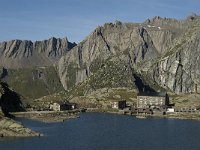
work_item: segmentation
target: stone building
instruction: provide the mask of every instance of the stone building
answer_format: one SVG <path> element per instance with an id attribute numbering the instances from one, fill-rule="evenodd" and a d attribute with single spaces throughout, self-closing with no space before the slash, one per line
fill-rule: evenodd
<path id="1" fill-rule="evenodd" d="M 112 108 L 117 109 L 124 109 L 126 106 L 126 100 L 121 100 L 117 101 L 113 101 L 111 105 Z"/>
<path id="2" fill-rule="evenodd" d="M 168 97 L 166 93 L 140 93 L 139 95 L 138 93 L 137 100 L 137 108 L 145 108 L 158 109 L 162 109 L 167 107 L 165 106 L 167 106 L 169 102 L 168 101 Z"/>
<path id="3" fill-rule="evenodd" d="M 64 102 L 56 102 L 52 104 L 50 104 L 50 110 L 57 111 L 72 110 L 76 108 L 76 104 L 74 103 L 70 103 L 66 102 L 68 103 Z"/>

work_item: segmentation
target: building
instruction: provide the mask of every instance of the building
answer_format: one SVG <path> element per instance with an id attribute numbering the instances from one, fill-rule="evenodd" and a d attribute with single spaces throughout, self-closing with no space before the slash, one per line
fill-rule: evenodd
<path id="1" fill-rule="evenodd" d="M 137 99 L 137 108 L 144 108 L 159 109 L 166 109 L 166 107 L 168 104 L 168 97 L 166 93 L 140 93 L 142 94 L 138 94 Z"/>
<path id="2" fill-rule="evenodd" d="M 146 114 L 152 114 L 153 113 L 151 109 L 149 108 L 139 108 L 131 107 L 131 114 L 137 114 L 141 113 Z"/>
<path id="3" fill-rule="evenodd" d="M 167 113 L 174 113 L 175 111 L 175 109 L 173 108 L 167 108 Z"/>
<path id="4" fill-rule="evenodd" d="M 77 107 L 75 103 L 70 103 L 66 102 L 68 103 L 64 102 L 54 102 L 56 103 L 50 104 L 50 110 L 57 111 L 72 110 L 76 108 Z"/>
<path id="5" fill-rule="evenodd" d="M 175 112 L 181 112 L 192 113 L 195 112 L 193 113 L 198 112 L 199 112 L 199 109 L 198 111 L 196 107 L 184 107 L 182 108 L 175 108 Z"/>
<path id="6" fill-rule="evenodd" d="M 126 100 L 121 100 L 117 101 L 113 101 L 111 105 L 112 108 L 117 109 L 122 109 L 126 108 Z"/>

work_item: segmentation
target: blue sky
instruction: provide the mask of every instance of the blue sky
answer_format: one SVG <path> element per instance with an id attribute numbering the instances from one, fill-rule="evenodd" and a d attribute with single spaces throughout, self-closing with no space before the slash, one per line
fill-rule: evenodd
<path id="1" fill-rule="evenodd" d="M 200 15 L 200 0 L 0 0 L 0 42 L 5 41 L 13 39 L 40 40 L 47 39 L 53 36 L 62 38 L 67 36 L 70 41 L 79 43 L 81 41 L 95 29 L 98 25 L 102 25 L 107 22 L 114 22 L 115 20 L 119 20 L 125 22 L 142 22 L 147 19 L 155 16 L 168 17 L 180 19 L 184 19 L 189 15 L 194 12 Z"/>

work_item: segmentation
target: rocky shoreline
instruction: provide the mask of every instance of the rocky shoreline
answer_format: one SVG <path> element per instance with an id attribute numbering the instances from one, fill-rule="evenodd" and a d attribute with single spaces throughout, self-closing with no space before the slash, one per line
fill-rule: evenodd
<path id="1" fill-rule="evenodd" d="M 28 128 L 24 127 L 21 123 L 17 122 L 12 119 L 5 117 L 0 117 L 0 137 L 28 137 L 39 136 L 43 136 L 43 135 Z"/>
<path id="2" fill-rule="evenodd" d="M 11 114 L 17 117 L 22 117 L 31 119 L 47 123 L 63 122 L 67 119 L 76 118 L 78 118 L 78 111 L 69 111 L 53 112 L 46 111 L 42 112 L 19 112 Z M 28 137 L 39 136 L 43 136 L 43 135 L 28 128 L 24 127 L 21 123 L 17 122 L 12 119 L 5 117 L 0 116 L 0 137 Z M 200 121 L 200 114 L 188 113 L 169 113 L 165 115 L 148 115 L 138 114 L 140 115 L 135 114 L 131 115 L 136 117 L 140 116 L 144 117 L 144 119 L 149 117 L 162 118 L 181 119 L 196 120 Z M 87 109 L 87 111 L 85 112 L 109 113 L 121 115 L 130 115 L 132 114 L 128 113 L 125 114 L 121 111 L 102 109 Z"/>
<path id="3" fill-rule="evenodd" d="M 14 120 L 13 119 L 1 116 L 0 117 L 0 137 L 30 137 L 39 136 L 43 136 L 43 134 L 36 132 L 28 128 L 24 127 L 21 123 Z M 79 117 L 77 113 L 77 111 L 70 111 L 72 112 L 67 111 L 64 111 L 60 112 L 18 112 L 12 113 L 10 114 L 16 117 L 21 117 L 39 121 L 47 123 L 63 122 L 67 119 L 75 118 Z"/>
<path id="4" fill-rule="evenodd" d="M 192 120 L 196 120 L 200 121 L 200 114 L 198 113 L 168 113 L 164 115 L 155 114 L 151 115 L 146 114 L 142 114 L 136 115 L 138 114 L 132 114 L 132 116 L 138 116 L 151 117 L 164 118 L 177 119 Z M 105 113 L 109 113 L 121 115 L 131 115 L 130 113 L 126 113 L 126 114 L 122 111 L 118 111 L 114 109 L 108 109 L 110 110 L 104 109 L 89 109 L 85 112 L 90 112 Z"/>
<path id="5" fill-rule="evenodd" d="M 11 114 L 15 116 L 16 117 L 22 117 L 30 119 L 39 121 L 47 123 L 63 122 L 67 119 L 76 118 L 80 117 L 78 115 L 78 111 L 74 110 L 76 111 L 61 111 L 57 112 L 53 111 L 42 111 L 26 112 L 19 112 L 13 113 Z"/>

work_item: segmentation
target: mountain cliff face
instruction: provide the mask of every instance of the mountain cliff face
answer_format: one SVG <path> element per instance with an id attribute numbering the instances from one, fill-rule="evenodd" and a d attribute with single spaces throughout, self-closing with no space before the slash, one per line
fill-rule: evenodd
<path id="1" fill-rule="evenodd" d="M 52 38 L 48 40 L 32 42 L 33 41 L 28 41 L 14 40 L 7 42 L 0 43 L 0 66 L 6 67 L 7 68 L 11 68 L 15 69 L 20 68 L 30 68 L 36 66 L 51 66 L 62 56 L 69 50 L 74 46 L 77 44 L 68 42 L 67 38 L 59 39 L 60 38 L 57 39 L 53 37 L 54 38 Z"/>
<path id="2" fill-rule="evenodd" d="M 174 45 L 166 54 L 156 61 L 156 63 L 151 66 L 146 73 L 151 76 L 151 78 L 154 82 L 159 83 L 159 85 L 166 89 L 168 89 L 177 93 L 189 93 L 193 92 L 198 93 L 200 92 L 200 22 L 199 18 L 194 22 L 193 22 L 180 38 L 177 39 Z"/>
<path id="3" fill-rule="evenodd" d="M 200 19 L 198 16 L 194 16 L 181 21 L 166 18 L 156 17 L 141 24 L 123 23 L 118 21 L 114 23 L 107 23 L 103 26 L 97 28 L 84 40 L 75 47 L 59 60 L 58 65 L 58 71 L 63 87 L 68 91 L 83 82 L 85 83 L 84 89 L 96 90 L 91 85 L 96 85 L 95 87 L 103 88 L 104 87 L 114 88 L 121 87 L 135 88 L 139 91 L 144 90 L 151 90 L 156 91 L 161 90 L 165 90 L 177 93 L 200 92 L 200 58 L 199 60 L 200 49 L 199 45 Z M 87 94 L 86 90 L 83 94 Z M 123 79 L 123 84 L 120 83 Z"/>
<path id="4" fill-rule="evenodd" d="M 103 66 L 111 59 L 113 59 L 113 63 L 121 62 L 126 64 L 130 66 L 131 60 L 135 64 L 139 63 L 139 62 L 156 58 L 160 55 L 159 54 L 154 45 L 146 29 L 135 24 L 122 24 L 121 22 L 117 22 L 114 24 L 110 23 L 98 28 L 82 42 L 75 47 L 59 60 L 58 67 L 60 77 L 65 89 L 69 89 L 73 86 L 83 81 L 94 73 Z M 69 84 L 69 81 L 73 83 Z"/>

